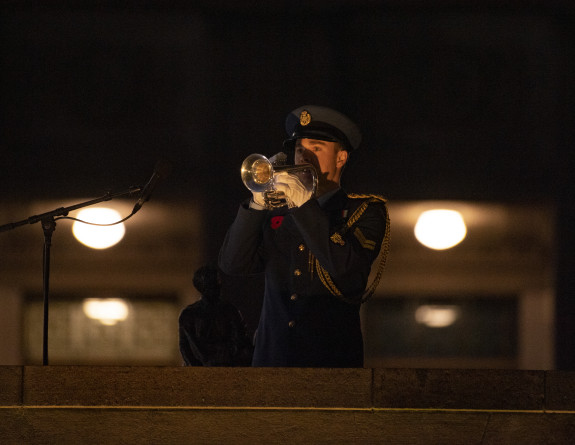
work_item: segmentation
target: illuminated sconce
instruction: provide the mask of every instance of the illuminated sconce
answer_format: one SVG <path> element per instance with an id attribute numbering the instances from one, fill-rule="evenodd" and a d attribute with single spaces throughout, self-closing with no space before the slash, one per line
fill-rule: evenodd
<path id="1" fill-rule="evenodd" d="M 92 319 L 98 320 L 102 324 L 110 326 L 115 325 L 118 321 L 123 321 L 128 317 L 129 311 L 127 303 L 123 299 L 115 298 L 107 298 L 103 299 L 93 298 L 84 299 L 83 306 L 83 310 L 86 316 Z"/>
<path id="2" fill-rule="evenodd" d="M 452 325 L 459 317 L 459 308 L 454 305 L 420 305 L 415 312 L 415 320 L 420 324 L 433 328 L 443 328 Z"/>
<path id="3" fill-rule="evenodd" d="M 429 248 L 437 250 L 443 250 L 451 248 L 458 244 L 465 238 L 467 231 L 465 223 L 461 214 L 455 210 L 437 209 L 423 212 L 418 219 L 414 229 L 415 236 L 420 243 Z"/>
<path id="4" fill-rule="evenodd" d="M 73 234 L 78 241 L 91 248 L 98 249 L 105 249 L 111 247 L 119 242 L 123 237 L 125 233 L 125 227 L 123 223 L 107 226 L 101 226 L 83 223 L 75 220 L 72 227 Z M 75 218 L 88 222 L 96 224 L 110 224 L 118 221 L 122 219 L 120 214 L 115 210 L 108 208 L 88 208 L 80 210 Z"/>

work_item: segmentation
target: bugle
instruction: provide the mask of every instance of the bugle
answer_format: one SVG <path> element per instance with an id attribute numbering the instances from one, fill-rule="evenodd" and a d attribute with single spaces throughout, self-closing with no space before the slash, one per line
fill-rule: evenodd
<path id="1" fill-rule="evenodd" d="M 279 207 L 286 205 L 276 191 L 274 187 L 274 176 L 281 172 L 285 172 L 289 174 L 295 174 L 298 176 L 306 188 L 315 194 L 317 187 L 317 183 L 318 179 L 315 167 L 311 164 L 281 165 L 275 164 L 263 155 L 254 153 L 248 156 L 243 162 L 241 168 L 241 177 L 244 184 L 250 191 L 263 193 L 266 203 L 266 207 L 271 208 Z M 297 173 L 309 172 L 310 177 L 303 178 Z"/>

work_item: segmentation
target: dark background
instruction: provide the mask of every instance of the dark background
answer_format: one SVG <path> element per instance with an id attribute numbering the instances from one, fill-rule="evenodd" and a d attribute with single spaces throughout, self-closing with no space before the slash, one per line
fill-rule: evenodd
<path id="1" fill-rule="evenodd" d="M 575 7 L 568 1 L 496 1 L 456 2 L 392 1 L 242 2 L 221 0 L 200 2 L 4 2 L 1 9 L 0 98 L 1 200 L 19 203 L 34 199 L 86 199 L 147 181 L 158 158 L 168 159 L 174 166 L 172 174 L 157 189 L 152 199 L 193 202 L 203 210 L 206 220 L 206 261 L 213 260 L 240 201 L 248 195 L 239 177 L 239 165 L 250 152 L 272 155 L 281 149 L 285 114 L 304 103 L 336 107 L 357 121 L 364 131 L 364 144 L 345 174 L 344 185 L 349 191 L 384 194 L 391 200 L 440 199 L 554 204 L 557 208 L 557 369 L 575 369 L 575 308 L 573 290 L 573 186 L 571 177 L 574 105 L 573 99 Z M 4 224 L 30 215 L 1 215 Z"/>

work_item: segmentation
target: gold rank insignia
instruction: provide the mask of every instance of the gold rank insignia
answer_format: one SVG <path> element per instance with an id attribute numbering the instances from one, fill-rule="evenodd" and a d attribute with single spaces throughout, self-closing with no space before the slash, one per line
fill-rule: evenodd
<path id="1" fill-rule="evenodd" d="M 302 111 L 300 114 L 300 125 L 305 126 L 307 126 L 311 121 L 311 114 L 306 110 L 302 110 Z"/>

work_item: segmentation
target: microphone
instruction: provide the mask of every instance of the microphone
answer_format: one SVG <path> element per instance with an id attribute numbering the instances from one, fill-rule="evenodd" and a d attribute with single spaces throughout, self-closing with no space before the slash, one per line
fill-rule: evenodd
<path id="1" fill-rule="evenodd" d="M 170 163 L 164 160 L 159 160 L 154 167 L 154 171 L 151 177 L 147 183 L 142 189 L 137 202 L 132 210 L 132 214 L 135 214 L 143 205 L 143 204 L 149 200 L 153 191 L 160 179 L 164 179 L 168 176 L 171 171 L 172 167 Z"/>

